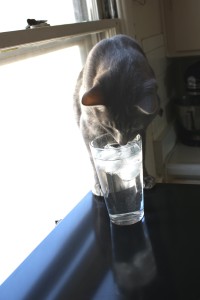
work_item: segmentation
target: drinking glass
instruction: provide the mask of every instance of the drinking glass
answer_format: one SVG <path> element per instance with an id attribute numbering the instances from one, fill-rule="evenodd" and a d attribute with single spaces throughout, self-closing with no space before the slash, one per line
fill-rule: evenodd
<path id="1" fill-rule="evenodd" d="M 105 134 L 96 138 L 91 142 L 90 147 L 101 188 L 105 201 L 111 222 L 120 225 L 126 225 L 133 224 L 141 220 L 144 214 L 143 185 L 142 149 L 142 140 L 140 135 L 137 135 L 134 140 L 122 146 L 118 144 L 110 134 Z"/>

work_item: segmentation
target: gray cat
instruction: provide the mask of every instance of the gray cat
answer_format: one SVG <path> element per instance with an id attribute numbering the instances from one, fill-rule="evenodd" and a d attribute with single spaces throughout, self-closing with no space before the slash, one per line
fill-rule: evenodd
<path id="1" fill-rule="evenodd" d="M 104 133 L 110 133 L 120 145 L 124 145 L 135 137 L 138 133 L 142 135 L 143 141 L 143 155 L 145 151 L 145 129 L 155 116 L 159 109 L 159 103 L 157 93 L 157 86 L 155 76 L 142 49 L 134 39 L 124 35 L 117 35 L 111 38 L 102 40 L 93 47 L 88 56 L 85 65 L 78 78 L 74 95 L 74 110 L 78 126 L 79 126 L 90 155 L 91 161 L 93 163 L 89 146 L 90 142 L 96 137 Z M 102 195 L 98 178 L 93 164 L 95 183 L 92 192 L 97 195 Z M 144 180 L 146 188 L 151 188 L 154 183 L 153 178 L 147 174 L 145 166 L 143 166 L 144 172 Z"/>

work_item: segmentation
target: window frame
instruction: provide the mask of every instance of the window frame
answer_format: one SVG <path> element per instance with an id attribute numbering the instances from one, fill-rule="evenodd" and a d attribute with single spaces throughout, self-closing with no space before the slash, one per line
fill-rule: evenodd
<path id="1" fill-rule="evenodd" d="M 102 20 L 92 21 L 69 24 L 60 25 L 45 27 L 30 29 L 20 30 L 16 31 L 4 32 L 0 33 L 0 53 L 8 52 L 10 48 L 17 48 L 25 44 L 29 44 L 55 39 L 67 37 L 71 37 L 83 35 L 107 30 L 115 28 L 116 32 L 119 32 L 119 19 L 106 19 Z"/>

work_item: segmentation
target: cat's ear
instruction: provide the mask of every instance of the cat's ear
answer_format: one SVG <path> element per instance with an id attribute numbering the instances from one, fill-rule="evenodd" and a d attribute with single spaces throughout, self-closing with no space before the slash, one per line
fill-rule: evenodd
<path id="1" fill-rule="evenodd" d="M 97 85 L 98 86 L 95 86 L 84 94 L 82 98 L 82 104 L 86 106 L 104 105 L 105 105 L 105 102 L 101 88 Z"/>
<path id="2" fill-rule="evenodd" d="M 137 108 L 145 114 L 154 114 L 157 110 L 159 106 L 158 100 L 158 96 L 157 98 L 156 94 L 152 100 L 152 97 L 147 96 L 143 98 L 142 99 L 138 105 L 136 105 Z"/>

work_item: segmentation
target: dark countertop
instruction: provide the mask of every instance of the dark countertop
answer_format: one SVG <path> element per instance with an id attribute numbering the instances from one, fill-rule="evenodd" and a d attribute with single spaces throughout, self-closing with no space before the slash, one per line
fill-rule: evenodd
<path id="1" fill-rule="evenodd" d="M 46 238 L 11 275 L 2 285 L 0 289 L 0 300 L 21 300 L 25 299 L 44 300 L 62 299 L 73 300 L 123 300 L 127 299 L 142 300 L 150 299 L 159 300 L 171 299 L 182 300 L 193 300 L 200 299 L 200 186 L 196 185 L 166 184 L 157 184 L 154 189 L 145 192 L 144 202 L 145 206 L 145 218 L 139 223 L 128 226 L 119 226 L 110 224 L 104 201 L 101 197 L 94 197 L 90 192 L 83 199 L 56 227 Z"/>

